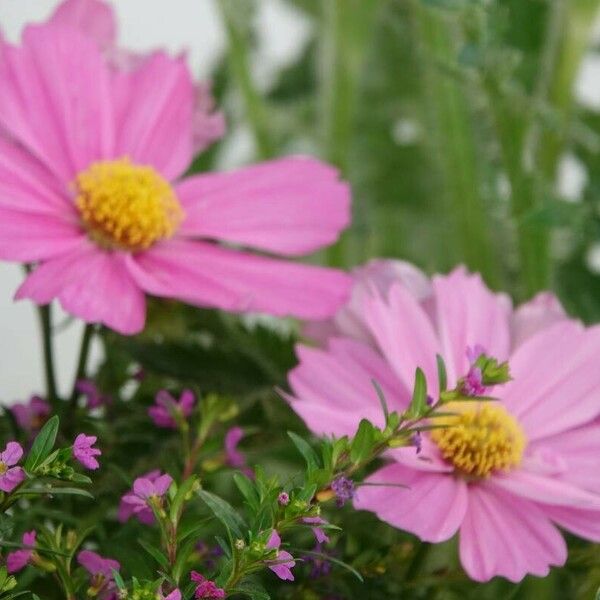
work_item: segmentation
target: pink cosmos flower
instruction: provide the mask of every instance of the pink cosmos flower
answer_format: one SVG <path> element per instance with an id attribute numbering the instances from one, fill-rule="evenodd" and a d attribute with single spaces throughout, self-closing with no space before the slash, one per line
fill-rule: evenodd
<path id="1" fill-rule="evenodd" d="M 95 457 L 102 454 L 101 450 L 93 447 L 97 440 L 97 436 L 88 436 L 82 433 L 75 438 L 73 445 L 73 456 L 86 468 L 92 470 L 98 469 L 100 465 L 98 461 Z"/>
<path id="2" fill-rule="evenodd" d="M 437 395 L 436 352 L 445 359 L 450 389 L 471 367 L 466 350 L 478 344 L 491 356 L 510 362 L 512 382 L 487 390 L 499 403 L 462 403 L 441 429 L 421 433 L 419 455 L 413 446 L 389 451 L 390 463 L 369 477 L 372 483 L 406 485 L 409 489 L 387 486 L 361 487 L 355 496 L 355 507 L 375 512 L 381 519 L 431 542 L 442 542 L 458 532 L 461 562 L 471 578 L 484 582 L 497 574 L 517 582 L 529 573 L 544 577 L 552 565 L 563 565 L 568 550 L 557 526 L 593 541 L 600 541 L 600 371 L 595 367 L 600 350 L 600 327 L 587 328 L 565 316 L 556 299 L 544 293 L 514 311 L 507 296 L 489 291 L 479 277 L 460 268 L 448 275 L 432 277 L 429 295 L 418 295 L 400 278 L 385 290 L 370 281 L 358 281 L 352 298 L 362 297 L 354 312 L 362 329 L 358 337 L 342 324 L 323 350 L 298 346 L 299 365 L 288 378 L 295 395 L 289 402 L 316 434 L 352 435 L 363 416 L 382 426 L 384 417 L 370 380 L 379 382 L 391 410 L 404 410 L 409 404 L 416 366 L 423 368 L 431 395 Z"/>
<path id="3" fill-rule="evenodd" d="M 166 473 L 161 475 L 159 471 L 154 471 L 144 476 L 136 478 L 134 482 L 132 491 L 123 496 L 121 502 L 121 506 L 127 505 L 129 508 L 120 508 L 119 515 L 120 520 L 125 520 L 134 513 L 143 524 L 152 524 L 154 520 L 150 502 L 159 501 L 162 497 L 167 492 L 173 481 L 172 477 Z"/>
<path id="4" fill-rule="evenodd" d="M 98 388 L 94 381 L 87 379 L 81 379 L 76 382 L 76 391 L 85 396 L 86 402 L 86 407 L 89 409 L 94 409 L 109 404 L 111 400 L 110 396 L 103 394 Z"/>
<path id="5" fill-rule="evenodd" d="M 118 571 L 120 568 L 120 563 L 114 559 L 106 558 L 92 551 L 84 550 L 78 553 L 77 558 L 78 563 L 86 569 L 90 575 L 90 587 L 101 600 L 116 600 L 116 586 L 114 582 L 113 571 Z"/>
<path id="6" fill-rule="evenodd" d="M 197 584 L 195 591 L 195 598 L 205 600 L 220 600 L 226 597 L 225 591 L 217 586 L 213 581 L 209 580 L 199 573 L 195 571 L 192 571 L 190 577 L 193 582 Z"/>
<path id="7" fill-rule="evenodd" d="M 6 448 L 0 454 L 0 490 L 7 493 L 11 492 L 25 480 L 25 471 L 19 466 L 15 466 L 19 461 L 23 454 L 23 449 L 19 443 L 12 441 L 7 443 Z"/>
<path id="8" fill-rule="evenodd" d="M 277 549 L 276 559 L 265 561 L 270 570 L 272 570 L 280 579 L 285 580 L 294 581 L 294 576 L 291 570 L 295 565 L 295 561 L 290 553 L 284 550 L 280 550 L 281 539 L 277 531 L 273 530 L 266 545 L 267 549 Z"/>
<path id="9" fill-rule="evenodd" d="M 178 299 L 194 305 L 238 312 L 254 311 L 316 319 L 329 317 L 345 299 L 351 281 L 339 271 L 264 256 L 269 253 L 292 257 L 307 254 L 334 242 L 349 220 L 349 191 L 334 169 L 312 158 L 285 158 L 227 173 L 198 174 L 181 180 L 194 155 L 198 118 L 195 107 L 197 93 L 184 60 L 157 52 L 121 70 L 105 54 L 114 30 L 100 23 L 112 18 L 105 4 L 97 20 L 86 11 L 99 9 L 100 2 L 70 0 L 64 12 L 82 11 L 78 18 L 58 17 L 45 24 L 26 27 L 19 46 L 0 41 L 0 259 L 37 264 L 15 295 L 44 305 L 57 298 L 66 311 L 88 322 L 99 322 L 126 335 L 142 331 L 145 320 L 145 294 Z M 238 247 L 260 250 L 260 255 Z"/>
<path id="10" fill-rule="evenodd" d="M 25 548 L 12 552 L 7 555 L 6 565 L 9 573 L 14 573 L 21 570 L 31 561 L 36 541 L 36 531 L 32 529 L 32 531 L 24 533 L 22 538 L 22 542 Z"/>
<path id="11" fill-rule="evenodd" d="M 20 427 L 30 435 L 39 431 L 47 419 L 51 411 L 50 405 L 41 397 L 33 394 L 27 403 L 20 403 L 12 405 L 10 409 Z"/>
<path id="12" fill-rule="evenodd" d="M 195 396 L 191 390 L 184 390 L 181 395 L 179 401 L 175 400 L 171 394 L 165 390 L 159 390 L 156 395 L 155 400 L 155 405 L 148 409 L 148 414 L 153 420 L 156 426 L 167 428 L 177 428 L 177 423 L 172 414 L 179 413 L 185 420 L 189 417 L 193 410 L 195 402 Z"/>

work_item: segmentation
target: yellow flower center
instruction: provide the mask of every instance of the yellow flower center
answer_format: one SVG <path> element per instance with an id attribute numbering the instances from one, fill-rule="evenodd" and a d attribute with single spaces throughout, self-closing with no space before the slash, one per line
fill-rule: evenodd
<path id="1" fill-rule="evenodd" d="M 436 419 L 435 423 L 444 427 L 431 430 L 431 439 L 435 442 L 444 458 L 453 465 L 459 473 L 469 477 L 487 477 L 492 471 L 508 471 L 520 464 L 526 443 L 526 438 L 518 422 L 498 403 L 490 401 L 476 404 L 472 402 L 454 402 L 447 405 L 447 411 L 455 414 Z"/>
<path id="2" fill-rule="evenodd" d="M 106 248 L 136 251 L 146 249 L 159 240 L 171 237 L 184 217 L 184 213 L 169 183 L 151 167 L 132 164 L 126 157 L 118 160 L 94 162 L 86 170 L 78 174 L 75 181 L 76 195 L 75 201 L 88 234 L 95 242 Z"/>
<path id="3" fill-rule="evenodd" d="M 4 462 L 0 461 L 0 475 L 1 475 L 7 472 L 8 468 L 8 467 Z"/>

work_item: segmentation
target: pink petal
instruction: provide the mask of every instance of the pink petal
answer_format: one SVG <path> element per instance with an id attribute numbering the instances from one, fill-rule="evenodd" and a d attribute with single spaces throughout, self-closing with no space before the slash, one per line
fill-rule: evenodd
<path id="1" fill-rule="evenodd" d="M 572 321 L 562 321 L 527 339 L 516 351 L 509 362 L 514 380 L 501 388 L 501 398 L 512 413 L 516 416 L 526 432 L 529 440 L 540 439 L 585 424 L 600 414 L 600 404 L 597 397 L 600 392 L 600 371 L 597 367 L 597 360 L 600 353 L 600 326 L 584 330 L 580 325 Z"/>
<path id="2" fill-rule="evenodd" d="M 23 454 L 23 450 L 22 446 L 18 443 L 13 441 L 8 442 L 4 451 L 0 455 L 0 461 L 8 466 L 12 466 L 18 463 L 21 458 Z"/>
<path id="3" fill-rule="evenodd" d="M 600 510 L 600 496 L 586 491 L 573 485 L 566 481 L 562 481 L 542 474 L 529 472 L 522 469 L 507 474 L 496 475 L 486 483 L 491 490 L 501 489 L 524 498 L 545 504 L 574 507 L 578 508 Z"/>
<path id="4" fill-rule="evenodd" d="M 135 70 L 114 73 L 113 88 L 117 129 L 116 156 L 128 156 L 132 161 L 155 167 L 170 181 L 180 175 L 192 160 L 193 133 L 192 124 L 195 92 L 188 68 L 182 59 L 174 59 L 161 52 L 157 52 L 142 61 Z"/>
<path id="5" fill-rule="evenodd" d="M 115 42 L 116 38 L 117 26 L 114 13 L 110 5 L 100 0 L 64 0 L 57 8 L 48 22 L 65 27 L 71 27 L 77 29 L 92 39 L 104 50 L 110 48 Z"/>
<path id="6" fill-rule="evenodd" d="M 391 457 L 396 461 L 407 467 L 418 470 L 442 473 L 451 473 L 454 469 L 449 463 L 444 460 L 439 451 L 438 446 L 426 435 L 421 436 L 421 452 L 417 454 L 415 446 L 402 447 L 385 452 L 387 457 Z"/>
<path id="7" fill-rule="evenodd" d="M 133 491 L 136 496 L 145 499 L 156 494 L 154 483 L 149 480 L 145 478 L 141 477 L 135 480 L 133 484 Z M 133 501 L 135 498 L 128 498 L 127 502 Z"/>
<path id="8" fill-rule="evenodd" d="M 273 529 L 271 534 L 266 544 L 266 548 L 271 549 L 277 549 L 280 547 L 281 543 L 281 539 L 277 531 L 278 530 Z"/>
<path id="9" fill-rule="evenodd" d="M 287 255 L 306 254 L 335 241 L 341 231 L 348 225 L 350 217 L 350 194 L 347 184 L 340 182 L 336 170 L 314 159 L 296 157 L 282 159 L 240 169 L 231 173 L 221 173 L 192 176 L 177 187 L 177 194 L 184 207 L 186 217 L 180 229 L 182 235 L 215 238 Z"/>
<path id="10" fill-rule="evenodd" d="M 469 362 L 466 355 L 467 347 L 479 344 L 485 349 L 486 353 L 501 361 L 508 359 L 509 347 L 509 320 L 511 304 L 507 296 L 493 293 L 485 286 L 480 276 L 470 274 L 463 268 L 458 268 L 446 276 L 434 276 L 433 281 L 437 320 L 437 326 L 442 346 L 442 354 L 446 363 L 449 387 L 453 387 L 458 378 L 466 374 L 469 368 Z"/>
<path id="11" fill-rule="evenodd" d="M 39 266 L 29 275 L 16 294 L 17 299 L 28 298 L 40 304 L 46 304 L 55 298 L 59 299 L 64 309 L 88 322 L 100 322 L 123 334 L 132 334 L 143 330 L 145 318 L 145 302 L 143 294 L 130 275 L 124 263 L 124 255 L 117 252 L 105 252 L 90 242 L 86 242 L 83 248 L 71 253 L 45 262 Z"/>
<path id="12" fill-rule="evenodd" d="M 4 474 L 0 475 L 0 490 L 8 493 L 15 489 L 19 485 L 23 482 L 25 478 L 25 474 L 24 470 L 20 467 L 13 467 L 8 469 Z"/>
<path id="13" fill-rule="evenodd" d="M 224 135 L 226 128 L 225 118 L 222 112 L 214 110 L 214 100 L 212 95 L 211 84 L 207 82 L 202 82 L 195 85 L 195 106 L 193 118 L 194 148 L 194 153 L 199 153 Z"/>
<path id="14" fill-rule="evenodd" d="M 71 252 L 80 247 L 86 238 L 77 222 L 64 216 L 31 212 L 24 210 L 17 210 L 7 209 L 0 206 L 0 259 L 27 262 L 49 259 Z M 0 194 L 5 193 L 0 183 Z"/>
<path id="15" fill-rule="evenodd" d="M 437 376 L 436 355 L 439 351 L 438 342 L 428 317 L 417 301 L 405 287 L 395 283 L 389 291 L 387 303 L 382 297 L 376 297 L 366 300 L 363 309 L 366 313 L 366 321 L 372 334 L 384 355 L 407 389 L 412 391 L 414 382 L 416 368 L 419 367 L 424 371 L 431 395 L 437 394 Z"/>
<path id="16" fill-rule="evenodd" d="M 375 486 L 361 486 L 356 493 L 354 503 L 355 509 L 372 511 L 382 520 L 398 528 L 412 532 L 424 541 L 439 542 L 449 539 L 455 534 L 462 522 L 467 508 L 467 487 L 465 482 L 450 475 L 412 470 L 399 464 L 390 464 L 377 471 L 366 479 L 367 483 L 383 484 Z M 405 485 L 407 489 L 392 486 Z"/>
<path id="17" fill-rule="evenodd" d="M 518 582 L 528 574 L 543 576 L 547 575 L 550 567 L 564 564 L 567 554 L 566 545 L 561 535 L 539 508 L 532 503 L 506 494 L 492 492 L 479 485 L 472 485 L 469 490 L 469 506 L 460 530 L 460 556 L 462 564 L 469 577 L 477 581 L 486 581 L 495 576 L 502 576 L 514 582 Z"/>
<path id="18" fill-rule="evenodd" d="M 21 48 L 0 47 L 0 77 L 3 82 L 0 92 L 0 125 L 50 168 L 65 184 L 71 181 L 74 175 L 95 160 L 109 156 L 113 149 L 114 133 L 108 71 L 96 44 L 74 29 L 53 25 L 29 26 L 23 34 L 23 44 Z"/>
<path id="19" fill-rule="evenodd" d="M 171 485 L 173 481 L 172 477 L 168 474 L 164 474 L 157 478 L 154 482 L 154 487 L 157 495 L 161 496 L 165 494 Z"/>
<path id="20" fill-rule="evenodd" d="M 149 293 L 159 296 L 175 298 L 200 306 L 216 307 L 235 312 L 264 312 L 279 316 L 291 315 L 303 318 L 320 318 L 332 314 L 346 298 L 350 281 L 347 275 L 337 270 L 316 267 L 247 254 L 208 243 L 179 240 L 172 240 L 147 251 L 128 258 L 128 266 L 137 283 Z"/>
<path id="21" fill-rule="evenodd" d="M 600 543 L 600 511 L 594 510 L 582 510 L 569 507 L 553 506 L 545 505 L 543 508 L 544 514 L 561 527 L 573 533 L 578 536 L 596 543 Z"/>
<path id="22" fill-rule="evenodd" d="M 513 313 L 511 325 L 512 335 L 512 347 L 516 348 L 528 338 L 555 323 L 567 320 L 568 318 L 560 302 L 555 295 L 549 292 L 541 292 L 528 302 L 521 305 Z"/>

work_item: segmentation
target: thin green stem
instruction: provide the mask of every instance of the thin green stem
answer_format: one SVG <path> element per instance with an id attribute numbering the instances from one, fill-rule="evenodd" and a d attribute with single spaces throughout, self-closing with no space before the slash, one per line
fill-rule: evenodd
<path id="1" fill-rule="evenodd" d="M 74 406 L 78 397 L 77 386 L 77 382 L 82 379 L 85 378 L 89 353 L 94 332 L 94 326 L 86 323 L 82 336 L 78 361 L 71 394 L 70 399 L 71 406 Z"/>
<path id="2" fill-rule="evenodd" d="M 272 157 L 275 151 L 269 130 L 267 114 L 263 99 L 254 84 L 251 73 L 249 57 L 249 46 L 245 20 L 241 19 L 240 4 L 231 2 L 231 0 L 222 0 L 217 3 L 228 39 L 228 56 L 231 71 L 244 100 L 246 116 L 253 133 L 259 157 L 263 159 Z"/>
<path id="3" fill-rule="evenodd" d="M 46 391 L 47 399 L 51 405 L 55 405 L 58 399 L 55 375 L 55 371 L 53 351 L 52 334 L 52 313 L 51 304 L 38 306 L 38 312 L 40 320 L 42 334 L 43 356 L 46 385 Z"/>

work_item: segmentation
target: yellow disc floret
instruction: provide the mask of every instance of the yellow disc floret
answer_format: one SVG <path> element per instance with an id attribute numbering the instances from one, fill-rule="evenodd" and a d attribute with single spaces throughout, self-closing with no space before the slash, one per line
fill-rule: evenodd
<path id="1" fill-rule="evenodd" d="M 90 237 L 102 247 L 135 251 L 146 249 L 159 240 L 171 237 L 183 218 L 184 213 L 169 183 L 151 167 L 132 164 L 127 158 L 116 160 L 94 162 L 86 170 L 78 174 L 75 181 L 76 203 L 84 225 Z"/>
<path id="2" fill-rule="evenodd" d="M 526 438 L 519 424 L 499 403 L 489 401 L 484 403 L 460 402 L 449 403 L 444 409 L 454 414 L 435 419 L 435 424 L 442 427 L 431 430 L 431 439 L 435 442 L 444 458 L 454 466 L 458 473 L 473 477 L 486 477 L 494 471 L 508 471 L 520 464 L 526 443 Z"/>

